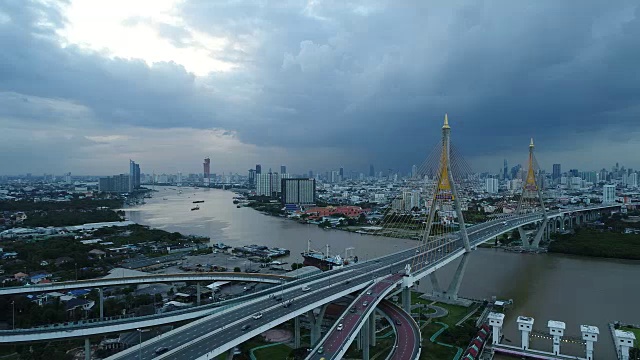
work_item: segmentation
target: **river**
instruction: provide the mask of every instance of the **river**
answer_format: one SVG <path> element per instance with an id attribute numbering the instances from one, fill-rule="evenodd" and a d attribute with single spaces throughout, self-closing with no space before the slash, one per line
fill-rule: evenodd
<path id="1" fill-rule="evenodd" d="M 490 249 L 478 249 L 470 258 L 460 292 L 460 296 L 486 300 L 496 295 L 499 299 L 513 299 L 514 304 L 505 316 L 505 338 L 513 341 L 513 345 L 519 346 L 520 338 L 515 321 L 519 314 L 535 318 L 534 329 L 547 332 L 547 320 L 564 321 L 567 326 L 565 336 L 580 337 L 579 325 L 584 324 L 599 326 L 601 336 L 595 346 L 595 355 L 602 359 L 615 358 L 614 349 L 607 323 L 617 320 L 632 323 L 640 323 L 640 286 L 640 261 L 601 259 L 555 254 L 541 254 L 537 255 L 513 253 Z M 232 204 L 233 192 L 214 189 L 181 188 L 183 193 L 179 195 L 176 187 L 158 187 L 154 197 L 146 200 L 146 204 L 126 209 L 126 218 L 138 223 L 165 230 L 210 237 L 212 243 L 222 242 L 231 246 L 254 244 L 282 247 L 292 250 L 288 262 L 302 262 L 301 252 L 305 250 L 309 239 L 313 247 L 322 251 L 328 243 L 331 253 L 344 253 L 345 247 L 355 247 L 355 253 L 363 260 L 403 249 L 415 245 L 415 241 L 363 235 L 334 230 L 324 230 L 314 225 L 303 225 L 287 219 L 264 215 L 250 208 L 237 208 Z M 457 265 L 455 261 L 437 272 L 441 285 L 447 284 Z M 561 352 L 572 355 L 584 355 L 584 347 L 562 343 Z M 532 338 L 531 347 L 542 350 L 551 350 L 551 341 Z M 423 291 L 429 291 L 429 280 L 424 278 L 418 288 Z M 194 200 L 203 200 L 198 211 L 191 211 Z"/>

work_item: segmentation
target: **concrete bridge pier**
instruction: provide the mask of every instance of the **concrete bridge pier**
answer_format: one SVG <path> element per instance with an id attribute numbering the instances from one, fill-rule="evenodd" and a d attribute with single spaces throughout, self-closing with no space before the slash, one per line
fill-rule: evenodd
<path id="1" fill-rule="evenodd" d="M 300 321 L 299 316 L 296 316 L 294 319 L 294 349 L 300 348 Z"/>
<path id="2" fill-rule="evenodd" d="M 539 248 L 539 244 L 543 237 L 547 227 L 548 220 L 549 219 L 545 217 L 542 223 L 537 230 L 532 243 L 531 247 L 535 248 Z"/>
<path id="3" fill-rule="evenodd" d="M 370 324 L 370 318 L 368 318 L 365 322 L 363 326 L 360 331 L 361 333 L 362 340 L 362 344 L 363 360 L 369 360 L 370 340 L 370 336 L 369 332 L 370 328 L 369 322 Z"/>
<path id="4" fill-rule="evenodd" d="M 197 297 L 197 306 L 200 306 L 201 304 L 201 287 L 200 282 L 198 282 L 196 283 Z"/>
<path id="5" fill-rule="evenodd" d="M 435 271 L 429 274 L 429 275 L 432 287 L 432 290 L 433 296 L 441 296 L 442 294 L 442 290 L 439 284 L 439 282 Z"/>
<path id="6" fill-rule="evenodd" d="M 232 360 L 234 356 L 234 348 L 232 348 L 227 351 L 226 360 Z"/>
<path id="7" fill-rule="evenodd" d="M 458 266 L 454 275 L 453 279 L 452 279 L 447 291 L 447 297 L 450 299 L 457 300 L 459 291 L 469 258 L 470 258 L 471 252 L 465 252 L 462 257 L 461 261 Z M 407 312 L 410 313 L 410 308 Z"/>
<path id="8" fill-rule="evenodd" d="M 375 322 L 375 312 L 376 311 L 372 312 L 368 319 L 369 327 L 370 345 L 372 346 L 376 346 L 376 334 L 375 329 L 376 331 Z"/>
<path id="9" fill-rule="evenodd" d="M 310 338 L 311 346 L 315 346 L 320 339 L 322 334 L 321 327 L 324 315 L 324 314 L 328 305 L 329 304 L 325 304 L 320 307 L 306 313 L 309 320 L 311 331 Z M 317 315 L 314 314 L 315 310 L 319 310 Z"/>
<path id="10" fill-rule="evenodd" d="M 411 291 L 410 287 L 407 286 L 402 288 L 402 305 L 403 309 L 409 313 L 410 313 L 411 309 Z"/>
<path id="11" fill-rule="evenodd" d="M 87 337 L 84 342 L 84 359 L 86 360 L 90 360 L 91 358 L 91 354 L 90 339 Z"/>
<path id="12" fill-rule="evenodd" d="M 521 225 L 518 229 L 519 235 L 524 247 L 529 247 L 530 245 L 525 231 L 524 230 L 524 229 Z"/>
<path id="13" fill-rule="evenodd" d="M 104 298 L 103 289 L 101 286 L 99 289 L 98 287 L 99 299 L 99 310 L 100 320 L 103 321 L 104 319 Z"/>

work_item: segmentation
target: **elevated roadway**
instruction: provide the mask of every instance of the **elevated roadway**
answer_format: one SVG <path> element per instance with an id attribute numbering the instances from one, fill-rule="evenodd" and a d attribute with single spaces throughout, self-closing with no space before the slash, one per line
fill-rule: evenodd
<path id="1" fill-rule="evenodd" d="M 437 243 L 424 252 L 417 254 L 415 247 L 358 264 L 297 280 L 287 279 L 281 290 L 283 301 L 295 300 L 290 307 L 274 306 L 265 292 L 245 302 L 240 302 L 162 336 L 143 343 L 140 352 L 148 359 L 156 357 L 155 350 L 158 346 L 168 344 L 172 350 L 160 358 L 171 358 L 171 354 L 185 355 L 189 358 L 210 358 L 227 350 L 269 328 L 347 294 L 363 289 L 373 279 L 399 272 L 418 255 L 421 262 L 413 271 L 413 276 L 418 279 L 453 261 L 464 253 L 461 240 L 457 237 L 452 241 Z M 232 280 L 253 281 L 281 283 L 283 276 L 262 274 L 205 273 L 195 274 L 152 275 L 139 277 L 89 280 L 64 284 L 58 283 L 28 287 L 7 288 L 4 294 L 27 293 L 94 287 L 150 283 L 164 281 L 179 281 Z M 503 218 L 468 227 L 469 238 L 473 247 L 520 226 L 543 221 L 542 213 L 534 213 Z M 15 342 L 83 336 L 87 335 L 82 329 L 89 328 L 107 330 L 114 329 L 109 325 L 98 327 L 94 325 L 83 325 L 71 332 L 58 330 L 40 331 L 37 338 L 7 331 L 0 331 L 0 342 Z M 566 209 L 547 213 L 548 217 L 569 213 L 621 207 L 619 203 L 589 207 Z M 133 350 L 129 349 L 115 355 L 110 359 L 134 359 Z M 143 321 L 134 320 L 127 326 L 143 327 L 152 325 Z M 251 320 L 252 329 L 241 330 L 245 320 Z M 257 312 L 264 313 L 261 319 L 254 320 L 250 317 Z M 302 285 L 311 285 L 311 291 L 301 292 Z M 227 334 L 243 335 L 233 341 Z"/>
<path id="2" fill-rule="evenodd" d="M 392 360 L 414 360 L 420 358 L 421 348 L 421 336 L 419 324 L 409 314 L 388 300 L 384 300 L 379 303 L 378 308 L 392 325 L 396 336 L 396 341 L 393 349 L 390 355 L 387 359 Z"/>
<path id="3" fill-rule="evenodd" d="M 16 287 L 10 287 L 0 288 L 0 295 L 26 294 L 43 292 L 64 291 L 79 289 L 96 288 L 103 287 L 133 285 L 168 282 L 191 282 L 214 281 L 236 281 L 257 282 L 278 284 L 296 279 L 283 275 L 251 273 L 217 272 L 204 272 L 202 273 L 185 273 L 144 275 L 127 277 L 95 279 L 32 285 Z"/>
<path id="4" fill-rule="evenodd" d="M 307 358 L 311 360 L 330 359 L 339 359 L 343 357 L 352 341 L 358 336 L 360 331 L 373 312 L 380 301 L 396 287 L 404 274 L 395 273 L 387 276 L 376 282 L 370 286 L 353 301 L 339 322 L 344 326 L 340 329 L 336 326 L 333 327 Z M 368 329 L 366 329 L 364 336 L 370 337 Z M 368 351 L 367 345 L 363 351 Z"/>

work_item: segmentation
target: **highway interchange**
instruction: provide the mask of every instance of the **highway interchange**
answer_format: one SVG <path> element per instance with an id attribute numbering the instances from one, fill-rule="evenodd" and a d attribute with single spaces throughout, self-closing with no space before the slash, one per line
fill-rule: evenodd
<path id="1" fill-rule="evenodd" d="M 224 320 L 221 313 L 211 315 L 175 330 L 162 336 L 143 343 L 140 350 L 142 360 L 156 358 L 155 350 L 161 346 L 170 347 L 169 351 L 158 358 L 207 359 L 224 352 L 242 341 L 258 334 L 255 330 L 268 324 L 273 327 L 293 317 L 292 314 L 310 306 L 318 306 L 331 301 L 329 296 L 352 289 L 355 291 L 365 287 L 372 279 L 399 272 L 418 255 L 415 247 L 393 254 L 384 256 L 374 260 L 359 263 L 345 268 L 324 273 L 324 277 L 316 280 L 302 279 L 288 285 L 297 287 L 284 292 L 282 301 L 296 300 L 287 309 L 265 296 L 264 301 L 258 301 L 227 309 Z M 511 228 L 543 219 L 541 214 L 529 214 L 505 219 L 498 219 L 469 227 L 468 234 L 473 247 Z M 449 252 L 439 251 L 444 245 L 428 250 L 429 258 L 428 263 L 422 263 L 416 271 L 427 270 L 446 258 L 460 256 L 461 240 L 457 240 L 455 249 Z M 114 355 L 108 359 L 138 359 L 138 352 L 132 348 Z M 312 289 L 307 292 L 302 292 L 301 287 L 307 283 Z M 262 318 L 253 320 L 252 315 L 259 312 L 263 314 Z M 241 330 L 246 323 L 252 324 L 249 330 Z"/>

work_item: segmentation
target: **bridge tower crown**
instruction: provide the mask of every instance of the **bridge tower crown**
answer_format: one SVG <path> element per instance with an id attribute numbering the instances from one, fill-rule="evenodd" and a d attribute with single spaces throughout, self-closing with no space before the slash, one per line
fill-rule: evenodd
<path id="1" fill-rule="evenodd" d="M 452 201 L 455 209 L 456 215 L 458 221 L 459 229 L 466 251 L 470 252 L 470 247 L 460 203 L 460 199 L 454 178 L 451 163 L 451 156 L 450 141 L 451 127 L 450 127 L 447 114 L 445 114 L 444 123 L 442 127 L 442 143 L 440 160 L 435 189 L 433 193 L 431 206 L 425 233 L 423 239 L 423 244 L 428 241 L 433 224 L 438 201 Z"/>
<path id="2" fill-rule="evenodd" d="M 520 199 L 518 204 L 517 213 L 520 214 L 532 211 L 533 206 L 540 206 L 542 211 L 546 217 L 546 212 L 541 192 L 541 187 L 537 180 L 537 175 L 536 162 L 534 154 L 534 149 L 535 147 L 533 138 L 531 138 L 529 146 L 528 166 L 526 176 L 524 180 Z M 540 203 L 535 205 L 536 200 Z"/>

